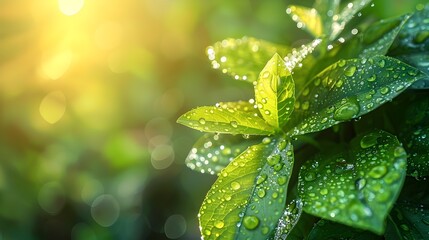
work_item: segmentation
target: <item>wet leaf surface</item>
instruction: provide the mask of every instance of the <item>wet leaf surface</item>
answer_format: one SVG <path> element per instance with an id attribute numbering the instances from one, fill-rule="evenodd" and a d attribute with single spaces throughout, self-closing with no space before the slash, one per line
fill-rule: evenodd
<path id="1" fill-rule="evenodd" d="M 233 39 L 231 38 L 218 42 L 207 48 L 207 54 L 213 68 L 218 69 L 223 73 L 227 74 L 237 80 L 243 80 L 251 83 L 257 80 L 260 72 L 271 57 L 276 53 L 280 54 L 283 58 L 291 50 L 287 47 L 250 37 L 244 37 L 240 39 Z"/>
<path id="2" fill-rule="evenodd" d="M 202 235 L 204 239 L 266 239 L 273 233 L 279 219 L 282 215 L 285 207 L 287 188 L 293 165 L 293 152 L 292 145 L 287 141 L 283 139 L 264 139 L 262 143 L 249 148 L 235 159 L 220 173 L 219 177 L 208 193 L 204 201 L 200 210 L 199 217 Z"/>
<path id="3" fill-rule="evenodd" d="M 324 70 L 311 80 L 304 89 L 297 93 L 294 112 L 286 126 L 286 128 L 290 135 L 300 135 L 312 132 L 320 131 L 336 124 L 356 118 L 365 114 L 373 110 L 384 103 L 392 99 L 413 83 L 424 76 L 421 72 L 393 58 L 382 56 L 377 56 L 367 59 L 362 59 L 340 60 Z"/>
<path id="4" fill-rule="evenodd" d="M 200 138 L 193 146 L 185 161 L 187 166 L 191 169 L 202 173 L 217 174 L 224 168 L 237 156 L 249 147 L 261 142 L 262 137 L 258 137 L 238 135 L 231 135 L 207 133 Z"/>
<path id="5" fill-rule="evenodd" d="M 302 166 L 299 176 L 299 193 L 304 205 L 303 209 L 308 213 L 333 221 L 380 234 L 384 233 L 384 221 L 400 192 L 406 175 L 406 153 L 394 135 L 378 130 L 356 138 L 351 143 L 348 151 L 339 154 L 327 156 L 319 155 L 312 160 L 308 161 Z"/>

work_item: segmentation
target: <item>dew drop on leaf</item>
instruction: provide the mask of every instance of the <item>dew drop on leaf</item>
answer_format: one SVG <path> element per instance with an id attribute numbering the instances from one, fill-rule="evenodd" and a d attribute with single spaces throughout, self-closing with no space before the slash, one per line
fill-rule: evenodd
<path id="1" fill-rule="evenodd" d="M 238 123 L 235 121 L 231 121 L 230 123 L 232 127 L 237 128 L 238 127 Z"/>
<path id="2" fill-rule="evenodd" d="M 314 172 L 307 172 L 309 173 L 305 174 L 304 180 L 307 181 L 311 181 L 315 180 L 316 176 Z"/>
<path id="3" fill-rule="evenodd" d="M 279 155 L 272 155 L 268 157 L 267 160 L 268 165 L 273 166 L 279 163 L 281 159 L 281 156 Z"/>
<path id="4" fill-rule="evenodd" d="M 214 225 L 215 227 L 220 229 L 224 227 L 224 222 L 221 220 L 217 221 L 216 221 Z"/>
<path id="5" fill-rule="evenodd" d="M 386 166 L 382 165 L 378 165 L 371 169 L 371 171 L 367 174 L 371 177 L 375 179 L 377 179 L 381 178 L 386 175 L 387 171 L 387 170 Z"/>
<path id="6" fill-rule="evenodd" d="M 355 185 L 356 189 L 360 191 L 366 186 L 366 181 L 367 183 L 366 179 L 362 178 L 360 178 L 356 180 Z"/>
<path id="7" fill-rule="evenodd" d="M 259 190 L 258 188 L 257 195 L 261 198 L 265 197 L 266 193 L 266 191 L 264 189 L 260 188 Z"/>
<path id="8" fill-rule="evenodd" d="M 377 144 L 377 141 L 380 136 L 381 138 L 381 135 L 375 132 L 366 135 L 361 139 L 360 144 L 360 145 L 363 149 L 371 147 Z"/>
<path id="9" fill-rule="evenodd" d="M 278 150 L 281 151 L 282 151 L 286 148 L 287 144 L 286 140 L 282 139 L 284 140 L 281 140 L 278 144 Z"/>
<path id="10" fill-rule="evenodd" d="M 271 138 L 267 137 L 263 138 L 262 142 L 263 144 L 267 144 L 271 143 Z"/>
<path id="11" fill-rule="evenodd" d="M 256 229 L 258 227 L 259 223 L 259 219 L 255 216 L 245 216 L 243 219 L 243 224 L 246 229 L 251 230 Z"/>
<path id="12" fill-rule="evenodd" d="M 232 182 L 231 183 L 231 188 L 234 190 L 239 190 L 241 187 L 240 183 L 239 183 L 235 181 L 234 181 Z"/>
<path id="13" fill-rule="evenodd" d="M 274 167 L 273 167 L 275 171 L 279 171 L 283 168 L 283 164 L 281 163 L 276 163 L 278 164 L 274 165 Z"/>
<path id="14" fill-rule="evenodd" d="M 207 121 L 203 118 L 200 118 L 199 121 L 200 124 L 205 124 L 206 122 Z"/>
<path id="15" fill-rule="evenodd" d="M 280 185 L 284 185 L 287 181 L 287 177 L 285 176 L 280 176 L 279 178 L 278 176 L 277 183 Z"/>
<path id="16" fill-rule="evenodd" d="M 267 174 L 261 174 L 263 175 L 259 175 L 256 180 L 256 182 L 258 185 L 264 182 L 267 178 L 268 177 Z"/>
<path id="17" fill-rule="evenodd" d="M 355 67 L 357 66 L 351 66 L 353 65 L 346 67 L 344 71 L 344 75 L 350 77 L 352 77 L 355 73 L 357 68 Z"/>
<path id="18" fill-rule="evenodd" d="M 335 111 L 333 116 L 334 120 L 340 121 L 344 121 L 352 119 L 355 116 L 360 112 L 360 106 L 356 99 L 350 98 L 352 99 L 348 99 L 338 107 Z"/>
<path id="19" fill-rule="evenodd" d="M 388 87 L 384 87 L 380 89 L 380 93 L 384 95 L 390 92 L 390 89 Z"/>
<path id="20" fill-rule="evenodd" d="M 373 75 L 366 80 L 369 82 L 374 82 L 376 79 L 376 75 Z"/>

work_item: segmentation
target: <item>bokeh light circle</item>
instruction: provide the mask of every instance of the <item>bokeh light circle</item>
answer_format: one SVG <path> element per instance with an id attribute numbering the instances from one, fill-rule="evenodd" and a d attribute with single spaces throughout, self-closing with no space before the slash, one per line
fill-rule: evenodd
<path id="1" fill-rule="evenodd" d="M 120 207 L 116 199 L 112 195 L 104 194 L 95 199 L 92 204 L 91 209 L 91 215 L 96 222 L 101 226 L 105 227 L 109 227 L 114 224 L 117 220 L 119 216 L 120 212 Z"/>
<path id="2" fill-rule="evenodd" d="M 166 221 L 164 227 L 165 235 L 170 239 L 177 239 L 181 237 L 185 234 L 187 227 L 187 223 L 185 219 L 182 215 L 171 215 Z"/>

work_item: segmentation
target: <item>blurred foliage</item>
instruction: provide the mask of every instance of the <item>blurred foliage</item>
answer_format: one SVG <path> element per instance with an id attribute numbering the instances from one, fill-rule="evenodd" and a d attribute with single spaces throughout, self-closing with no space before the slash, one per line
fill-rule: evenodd
<path id="1" fill-rule="evenodd" d="M 175 124 L 175 119 L 186 109 L 200 105 L 213 104 L 221 95 L 224 100 L 246 99 L 251 95 L 252 89 L 212 71 L 204 53 L 206 47 L 216 41 L 229 37 L 253 36 L 274 42 L 299 46 L 303 42 L 290 42 L 294 39 L 311 39 L 299 30 L 285 13 L 286 5 L 309 2 L 276 0 L 268 1 L 244 1 L 150 0 L 98 1 L 70 0 L 46 1 L 1 0 L 0 8 L 0 239 L 198 239 L 197 214 L 200 203 L 215 178 L 208 178 L 187 170 L 183 163 L 193 143 L 200 135 Z M 368 11 L 381 17 L 396 15 L 413 10 L 420 1 L 380 0 Z"/>

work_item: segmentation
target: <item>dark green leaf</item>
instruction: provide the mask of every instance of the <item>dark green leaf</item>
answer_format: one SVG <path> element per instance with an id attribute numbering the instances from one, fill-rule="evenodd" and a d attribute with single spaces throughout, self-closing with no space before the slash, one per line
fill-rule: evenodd
<path id="1" fill-rule="evenodd" d="M 273 139 L 269 142 L 266 138 L 261 144 L 252 146 L 235 159 L 220 173 L 219 177 L 210 190 L 207 195 L 200 210 L 199 217 L 203 239 L 266 239 L 273 233 L 277 223 L 285 207 L 287 188 L 293 165 L 293 152 L 292 145 L 287 141 L 283 139 Z"/>
<path id="2" fill-rule="evenodd" d="M 304 205 L 304 210 L 308 213 L 353 227 L 371 231 L 381 235 L 384 231 L 384 221 L 392 206 L 398 197 L 406 175 L 406 154 L 395 136 L 379 130 L 356 138 L 350 145 L 349 150 L 339 154 L 331 155 L 318 155 L 315 159 L 308 161 L 302 166 L 299 176 L 299 193 Z"/>
<path id="3" fill-rule="evenodd" d="M 284 56 L 288 53 L 290 49 L 284 46 L 249 37 L 244 37 L 240 39 L 227 39 L 215 43 L 214 45 L 207 48 L 207 55 L 214 69 L 218 69 L 238 80 L 243 80 L 251 82 L 256 81 L 260 72 L 263 68 L 268 60 L 276 53 Z"/>
<path id="4" fill-rule="evenodd" d="M 283 126 L 288 119 L 294 108 L 295 86 L 291 75 L 288 69 L 286 69 L 285 63 L 279 55 L 275 54 L 268 62 L 262 71 L 255 87 L 255 96 L 258 108 L 260 111 L 263 117 L 270 125 L 278 128 Z"/>
<path id="5" fill-rule="evenodd" d="M 395 205 L 390 215 L 392 220 L 387 224 L 391 224 L 389 225 L 385 235 L 387 239 L 407 239 L 424 240 L 429 239 L 429 206 L 421 204 L 414 204 L 406 202 L 402 202 Z"/>
<path id="6" fill-rule="evenodd" d="M 407 163 L 408 161 L 407 174 L 419 178 L 429 176 L 429 100 L 427 94 L 412 93 L 405 95 L 390 105 L 389 109 L 390 117 L 394 124 L 397 132 L 399 140 L 403 143 L 408 155 Z"/>
<path id="7" fill-rule="evenodd" d="M 405 55 L 424 52 L 429 50 L 429 4 L 424 9 L 416 11 L 409 19 L 400 32 L 398 37 L 395 41 L 389 53 L 394 56 Z"/>
<path id="8" fill-rule="evenodd" d="M 294 113 L 291 118 L 286 127 L 290 135 L 299 135 L 311 132 L 319 131 L 341 122 L 356 118 L 373 110 L 384 103 L 390 100 L 400 93 L 417 80 L 424 76 L 421 72 L 393 58 L 382 56 L 376 56 L 368 59 L 361 59 L 341 60 L 327 68 L 312 79 L 302 91 L 297 94 Z"/>
<path id="9" fill-rule="evenodd" d="M 186 159 L 186 165 L 191 169 L 202 173 L 217 174 L 231 162 L 234 158 L 240 154 L 250 146 L 254 145 L 261 142 L 261 137 L 241 136 L 208 133 L 201 137 L 194 145 Z"/>
<path id="10" fill-rule="evenodd" d="M 254 107 L 249 103 L 247 107 L 243 107 L 242 104 L 247 104 L 244 102 L 240 102 L 238 103 L 228 103 L 219 104 L 215 107 L 206 106 L 197 108 L 190 111 L 181 116 L 177 121 L 179 123 L 184 125 L 201 131 L 219 133 L 237 134 L 260 135 L 274 134 L 275 128 L 271 126 L 256 113 Z"/>
<path id="11" fill-rule="evenodd" d="M 425 73 L 429 74 L 429 35 L 429 4 L 423 9 L 415 12 L 409 19 L 401 30 L 392 47 L 389 51 L 389 55 L 391 55 L 410 65 L 415 67 Z M 429 88 L 428 77 L 412 86 L 414 88 Z"/>
<path id="12" fill-rule="evenodd" d="M 300 6 L 299 6 L 292 5 L 288 7 L 286 11 L 297 24 L 298 28 L 302 28 L 306 30 L 312 35 L 317 38 L 317 37 L 321 37 L 324 34 L 322 20 L 316 9 L 312 8 L 308 8 Z"/>
<path id="13" fill-rule="evenodd" d="M 382 20 L 372 25 L 363 33 L 361 45 L 363 49 L 359 56 L 368 58 L 378 55 L 385 55 L 388 51 L 399 32 L 402 28 L 405 22 L 409 19 L 410 15 L 407 14 L 403 16 L 391 19 Z"/>
<path id="14" fill-rule="evenodd" d="M 360 240 L 371 240 L 380 239 L 380 237 L 370 232 L 359 229 L 354 228 L 327 220 L 321 219 L 314 227 L 308 236 L 308 240 L 326 240 L 337 239 Z"/>
<path id="15" fill-rule="evenodd" d="M 279 240 L 286 240 L 299 220 L 302 212 L 302 201 L 299 199 L 295 200 L 292 200 L 287 206 L 277 225 L 275 234 L 274 239 Z"/>

